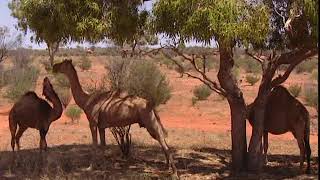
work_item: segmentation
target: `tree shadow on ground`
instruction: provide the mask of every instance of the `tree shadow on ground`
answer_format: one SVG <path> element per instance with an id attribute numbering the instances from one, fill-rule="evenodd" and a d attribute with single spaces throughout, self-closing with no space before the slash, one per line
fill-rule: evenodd
<path id="1" fill-rule="evenodd" d="M 148 146 L 134 145 L 131 158 L 123 159 L 118 146 L 114 145 L 108 145 L 104 148 L 99 148 L 95 149 L 90 145 L 81 144 L 79 145 L 65 145 L 50 147 L 47 152 L 40 153 L 38 149 L 28 149 L 13 153 L 9 151 L 0 152 L 0 179 L 23 179 L 27 178 L 34 179 L 46 178 L 53 179 L 113 179 L 171 179 L 171 174 L 166 165 L 164 154 L 159 146 Z M 181 179 L 190 179 L 208 177 L 215 179 L 251 179 L 251 177 L 257 178 L 257 176 L 246 175 L 234 177 L 230 176 L 230 150 L 222 150 L 214 148 L 199 148 L 187 150 L 183 153 L 177 149 L 172 149 L 175 159 L 175 163 L 178 169 Z M 301 175 L 298 164 L 299 160 L 299 156 L 283 155 L 269 155 L 269 161 L 272 166 L 266 166 L 265 170 L 261 177 L 276 179 L 290 178 L 294 178 Z M 316 157 L 312 159 L 312 177 L 317 176 L 318 160 Z M 94 169 L 88 169 L 91 163 Z"/>

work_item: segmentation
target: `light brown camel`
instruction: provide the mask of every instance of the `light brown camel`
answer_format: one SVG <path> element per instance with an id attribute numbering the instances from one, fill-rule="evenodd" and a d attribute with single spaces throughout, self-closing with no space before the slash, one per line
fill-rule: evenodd
<path id="1" fill-rule="evenodd" d="M 72 60 L 64 60 L 64 61 L 53 66 L 53 71 L 62 73 L 67 76 L 71 85 L 71 90 L 75 101 L 78 106 L 83 109 L 87 117 L 92 135 L 93 144 L 97 146 L 97 128 L 99 128 L 100 140 L 101 145 L 105 146 L 105 128 L 113 127 L 126 126 L 131 124 L 138 123 L 141 127 L 145 127 L 152 137 L 159 142 L 165 154 L 168 166 L 172 168 L 174 175 L 177 171 L 170 153 L 169 148 L 165 140 L 167 133 L 162 124 L 158 115 L 151 105 L 144 99 L 134 96 L 119 95 L 119 93 L 111 92 L 112 91 L 106 92 L 90 94 L 90 95 L 83 91 L 79 81 L 77 73 L 72 63 Z"/>
<path id="2" fill-rule="evenodd" d="M 309 142 L 310 130 L 310 121 L 309 114 L 307 110 L 301 102 L 300 102 L 289 93 L 287 89 L 282 86 L 276 86 L 271 92 L 268 98 L 266 107 L 264 125 L 264 129 L 265 129 L 263 137 L 264 155 L 266 160 L 268 145 L 268 133 L 272 134 L 277 135 L 283 134 L 290 131 L 294 136 L 297 140 L 300 151 L 300 168 L 302 169 L 305 158 L 307 155 L 307 168 L 306 173 L 310 173 L 310 162 L 311 150 Z M 253 124 L 254 118 L 254 103 L 248 105 L 248 118 L 251 125 Z"/>
<path id="3" fill-rule="evenodd" d="M 15 142 L 17 145 L 20 151 L 20 138 L 27 128 L 34 128 L 39 130 L 40 138 L 40 146 L 39 144 L 40 151 L 46 150 L 47 146 L 46 139 L 45 137 L 49 129 L 51 123 L 56 120 L 60 118 L 63 110 L 62 105 L 49 80 L 46 76 L 43 81 L 43 94 L 47 100 L 49 100 L 53 104 L 53 108 L 43 99 L 39 98 L 35 92 L 30 91 L 26 93 L 15 103 L 10 111 L 9 116 L 9 126 L 11 133 L 11 140 L 12 152 L 15 148 Z M 16 134 L 17 125 L 20 128 Z"/>

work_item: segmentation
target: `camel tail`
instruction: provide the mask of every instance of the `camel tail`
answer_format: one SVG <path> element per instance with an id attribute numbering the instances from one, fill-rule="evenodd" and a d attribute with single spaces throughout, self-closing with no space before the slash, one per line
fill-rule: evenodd
<path id="1" fill-rule="evenodd" d="M 306 118 L 305 126 L 304 141 L 306 150 L 305 153 L 306 151 L 307 161 L 307 173 L 310 173 L 310 162 L 311 156 L 310 139 L 310 119 L 308 111 L 305 111 L 305 120 Z"/>
<path id="2" fill-rule="evenodd" d="M 168 134 L 167 130 L 166 130 L 161 122 L 160 117 L 156 110 L 154 108 L 153 110 L 154 114 L 157 120 L 160 125 L 162 130 L 165 137 L 166 139 L 168 136 Z"/>

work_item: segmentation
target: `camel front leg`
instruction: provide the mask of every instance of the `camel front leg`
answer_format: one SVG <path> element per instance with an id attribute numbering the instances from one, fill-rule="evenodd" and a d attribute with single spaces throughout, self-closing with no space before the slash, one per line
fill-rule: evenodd
<path id="1" fill-rule="evenodd" d="M 268 144 L 268 132 L 265 131 L 263 135 L 263 139 L 264 153 L 264 164 L 266 165 L 268 161 L 267 158 Z"/>
<path id="2" fill-rule="evenodd" d="M 100 145 L 104 147 L 105 145 L 106 147 L 105 134 L 105 128 L 99 128 L 100 143 Z"/>
<path id="3" fill-rule="evenodd" d="M 92 136 L 92 142 L 94 146 L 97 146 L 97 126 L 91 123 L 90 124 L 90 128 Z"/>
<path id="4" fill-rule="evenodd" d="M 49 130 L 41 129 L 39 130 L 40 136 L 40 151 L 41 153 L 43 149 L 45 151 L 47 150 L 46 135 L 48 131 Z"/>

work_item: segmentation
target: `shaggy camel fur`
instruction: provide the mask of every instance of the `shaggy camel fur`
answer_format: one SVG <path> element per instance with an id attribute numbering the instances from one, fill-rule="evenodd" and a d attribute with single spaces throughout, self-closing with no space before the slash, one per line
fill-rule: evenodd
<path id="1" fill-rule="evenodd" d="M 43 81 L 43 94 L 47 100 L 49 100 L 53 104 L 53 108 L 43 99 L 39 98 L 35 92 L 30 91 L 24 94 L 14 105 L 10 111 L 9 116 L 9 126 L 11 133 L 11 140 L 12 152 L 15 148 L 15 142 L 17 145 L 19 151 L 20 149 L 20 138 L 27 128 L 34 128 L 39 130 L 40 138 L 40 151 L 46 150 L 47 146 L 46 139 L 46 135 L 49 129 L 50 124 L 54 121 L 60 118 L 63 110 L 62 105 L 57 94 L 55 92 L 48 78 L 46 76 Z M 16 134 L 17 126 L 20 128 Z"/>
<path id="2" fill-rule="evenodd" d="M 96 93 L 90 95 L 83 91 L 79 81 L 77 73 L 72 63 L 72 60 L 64 60 L 64 61 L 53 66 L 53 71 L 62 73 L 67 76 L 71 85 L 71 90 L 76 103 L 85 113 L 89 122 L 90 128 L 92 134 L 93 144 L 97 146 L 97 127 L 99 130 L 101 145 L 105 146 L 105 128 L 113 127 L 126 126 L 131 124 L 138 123 L 141 127 L 145 127 L 152 137 L 159 142 L 165 154 L 168 166 L 172 168 L 174 173 L 176 174 L 176 168 L 173 162 L 173 159 L 165 139 L 167 133 L 162 124 L 158 115 L 151 105 L 144 99 L 134 96 L 119 95 L 119 93 L 110 92 Z"/>
<path id="3" fill-rule="evenodd" d="M 311 150 L 309 142 L 310 130 L 310 121 L 309 114 L 307 110 L 301 102 L 300 102 L 289 93 L 287 89 L 282 86 L 278 86 L 272 89 L 270 96 L 269 95 L 266 107 L 264 125 L 264 130 L 265 128 L 263 139 L 264 151 L 265 159 L 267 155 L 268 145 L 268 133 L 278 135 L 283 134 L 289 131 L 292 133 L 297 140 L 300 151 L 300 168 L 302 169 L 305 158 L 307 155 L 307 168 L 306 173 L 310 173 L 310 162 Z M 251 125 L 253 124 L 254 118 L 254 103 L 248 105 L 248 118 Z"/>

